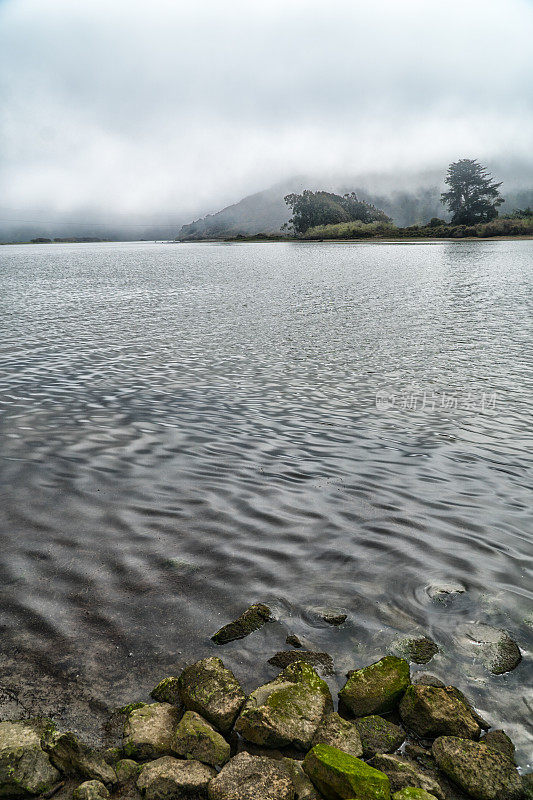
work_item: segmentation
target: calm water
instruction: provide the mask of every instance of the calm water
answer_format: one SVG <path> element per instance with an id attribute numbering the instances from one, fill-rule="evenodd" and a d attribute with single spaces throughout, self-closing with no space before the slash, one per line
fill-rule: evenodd
<path id="1" fill-rule="evenodd" d="M 443 651 L 425 668 L 464 689 L 484 712 L 516 738 L 523 766 L 531 756 L 527 728 L 533 705 L 525 686 L 530 679 L 533 618 L 531 479 L 532 342 L 530 308 L 533 241 L 424 244 L 127 244 L 10 246 L 0 248 L 2 335 L 0 353 L 1 698 L 5 716 L 40 709 L 95 737 L 106 708 L 142 698 L 156 681 L 194 659 L 217 652 L 249 687 L 277 672 L 265 662 L 293 631 L 311 648 L 331 652 L 338 670 L 331 687 L 341 686 L 346 669 L 380 658 L 400 634 L 425 633 L 435 639 Z M 495 678 L 464 647 L 460 626 L 473 620 L 503 627 L 520 643 L 525 659 L 514 672 Z M 247 639 L 217 649 L 208 637 L 257 599 L 271 604 L 278 620 Z M 338 630 L 321 623 L 314 610 L 325 605 L 346 609 L 350 620 Z M 460 584 L 467 590 L 445 605 L 431 597 L 440 584 Z"/>

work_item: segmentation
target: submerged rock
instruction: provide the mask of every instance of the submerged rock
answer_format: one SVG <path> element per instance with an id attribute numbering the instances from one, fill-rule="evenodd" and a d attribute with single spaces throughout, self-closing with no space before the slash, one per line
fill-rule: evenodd
<path id="1" fill-rule="evenodd" d="M 266 622 L 270 621 L 272 617 L 270 608 L 264 604 L 260 603 L 255 603 L 248 608 L 243 614 L 234 621 L 224 626 L 220 629 L 211 637 L 214 642 L 219 645 L 243 638 L 262 627 Z"/>
<path id="2" fill-rule="evenodd" d="M 46 725 L 38 720 L 28 720 L 13 722 L 0 722 L 0 796 L 14 798 L 29 795 L 36 795 L 47 791 L 58 782 L 60 775 L 56 768 L 51 764 L 48 756 L 41 747 L 41 738 L 46 729 Z"/>
<path id="3" fill-rule="evenodd" d="M 207 798 L 207 789 L 209 782 L 216 774 L 214 769 L 196 760 L 182 760 L 167 756 L 146 764 L 142 770 L 137 781 L 137 788 L 144 793 L 146 800 L 171 800 L 179 798 Z"/>
<path id="4" fill-rule="evenodd" d="M 430 598 L 435 602 L 446 605 L 452 602 L 457 596 L 466 592 L 466 588 L 462 584 L 456 583 L 450 583 L 448 584 L 437 584 L 428 586 L 426 590 Z"/>
<path id="5" fill-rule="evenodd" d="M 418 675 L 413 678 L 412 683 L 418 685 L 427 685 L 442 688 L 444 688 L 446 684 L 441 680 L 435 676 L 427 673 L 423 673 Z"/>
<path id="6" fill-rule="evenodd" d="M 156 703 L 147 705 L 132 710 L 127 718 L 124 729 L 124 754 L 128 757 L 144 761 L 166 755 L 170 755 L 172 751 L 172 742 L 179 719 L 179 713 L 177 708 L 167 703 Z"/>
<path id="7" fill-rule="evenodd" d="M 85 778 L 90 781 L 95 780 L 111 786 L 116 782 L 117 778 L 114 768 L 107 763 L 102 755 L 92 748 L 78 741 L 77 737 L 71 732 L 62 733 L 54 731 L 48 731 L 43 737 L 41 744 L 43 748 L 48 754 L 51 762 L 59 771 L 68 776 Z"/>
<path id="8" fill-rule="evenodd" d="M 419 664 L 427 664 L 439 650 L 438 646 L 434 641 L 427 637 L 423 636 L 418 638 L 404 637 L 395 641 L 392 646 L 393 651 L 410 661 Z"/>
<path id="9" fill-rule="evenodd" d="M 479 742 L 501 753 L 509 759 L 514 765 L 515 747 L 509 736 L 502 730 L 492 730 L 485 734 L 485 735 Z"/>
<path id="10" fill-rule="evenodd" d="M 356 725 L 345 720 L 336 712 L 331 712 L 324 716 L 312 740 L 312 745 L 321 744 L 325 744 L 334 747 L 359 759 L 363 754 L 363 749 L 359 732 Z"/>
<path id="11" fill-rule="evenodd" d="M 103 783 L 97 780 L 89 780 L 79 785 L 73 792 L 72 796 L 73 800 L 107 800 L 110 796 L 109 791 Z"/>
<path id="12" fill-rule="evenodd" d="M 197 713 L 192 711 L 187 711 L 178 724 L 172 745 L 173 752 L 179 756 L 200 761 L 214 767 L 220 767 L 230 759 L 230 746 L 219 732 Z"/>
<path id="13" fill-rule="evenodd" d="M 322 800 L 322 797 L 318 793 L 310 780 L 304 771 L 301 762 L 293 759 L 285 757 L 281 759 L 283 764 L 290 776 L 294 787 L 297 800 Z"/>
<path id="14" fill-rule="evenodd" d="M 456 737 L 444 736 L 437 739 L 433 744 L 432 751 L 439 768 L 472 797 L 481 800 L 518 800 L 522 795 L 522 783 L 517 770 L 507 757 L 484 744 Z"/>
<path id="15" fill-rule="evenodd" d="M 528 773 L 522 776 L 522 785 L 524 800 L 533 800 L 533 773 Z"/>
<path id="16" fill-rule="evenodd" d="M 357 717 L 375 714 L 387 713 L 396 707 L 410 683 L 410 671 L 408 662 L 403 659 L 393 656 L 387 656 L 378 662 L 358 670 L 351 672 L 346 684 L 339 693 L 339 697 L 347 708 Z"/>
<path id="17" fill-rule="evenodd" d="M 171 676 L 163 679 L 152 690 L 150 694 L 151 697 L 158 702 L 163 702 L 179 706 L 181 703 L 179 691 L 179 678 Z"/>
<path id="18" fill-rule="evenodd" d="M 412 731 L 422 738 L 435 738 L 442 735 L 459 736 L 469 739 L 478 739 L 481 731 L 480 727 L 467 705 L 455 695 L 453 687 L 440 688 L 431 686 L 419 685 L 413 685 L 408 688 L 400 704 L 400 713 L 403 724 Z"/>
<path id="19" fill-rule="evenodd" d="M 335 626 L 339 626 L 343 624 L 346 620 L 348 615 L 347 614 L 334 609 L 326 609 L 319 612 L 319 615 L 323 621 L 330 625 Z"/>
<path id="20" fill-rule="evenodd" d="M 314 667 L 321 667 L 323 674 L 330 675 L 334 674 L 334 666 L 332 658 L 329 654 L 322 652 L 303 651 L 280 651 L 268 660 L 268 663 L 279 668 L 283 669 L 290 665 L 298 661 L 304 661 Z"/>
<path id="21" fill-rule="evenodd" d="M 286 640 L 285 640 L 287 645 L 288 644 L 296 648 L 300 648 L 304 646 L 298 636 L 294 634 L 291 634 L 287 636 Z"/>
<path id="22" fill-rule="evenodd" d="M 258 756 L 251 756 L 246 753 L 240 753 L 229 761 L 209 784 L 208 789 L 209 800 L 295 800 L 295 789 L 290 775 L 283 763 L 266 757 Z"/>
<path id="23" fill-rule="evenodd" d="M 347 800 L 351 798 L 365 798 L 365 800 L 390 800 L 389 780 L 385 774 L 370 766 L 363 761 L 345 753 L 336 748 L 320 744 L 313 747 L 306 756 L 303 762 L 303 768 L 315 786 L 324 796 L 328 800 Z"/>
<path id="24" fill-rule="evenodd" d="M 409 787 L 394 793 L 391 800 L 438 800 L 435 796 L 420 788 Z"/>
<path id="25" fill-rule="evenodd" d="M 355 724 L 358 730 L 363 750 L 363 757 L 370 758 L 379 753 L 390 753 L 395 751 L 401 746 L 405 739 L 405 734 L 400 727 L 379 716 L 373 715 L 356 719 Z"/>
<path id="26" fill-rule="evenodd" d="M 235 725 L 235 730 L 246 739 L 256 744 L 271 747 L 291 745 L 304 750 L 309 749 L 313 737 L 324 714 L 333 708 L 331 695 L 328 687 L 311 666 L 301 661 L 289 666 L 274 680 L 260 687 L 251 693 Z"/>
<path id="27" fill-rule="evenodd" d="M 389 777 L 391 791 L 395 792 L 409 787 L 422 789 L 432 794 L 439 800 L 444 800 L 444 794 L 440 785 L 437 780 L 427 775 L 419 769 L 412 763 L 398 756 L 381 754 L 375 756 L 372 762 L 376 768 L 385 773 Z"/>
<path id="28" fill-rule="evenodd" d="M 197 662 L 184 670 L 179 678 L 180 697 L 187 710 L 195 711 L 223 733 L 228 733 L 231 729 L 245 699 L 245 694 L 237 680 L 231 671 L 225 668 L 223 663 L 218 657 L 210 657 Z"/>
<path id="29" fill-rule="evenodd" d="M 475 655 L 479 654 L 490 671 L 496 675 L 505 673 L 516 668 L 522 659 L 521 652 L 516 642 L 503 630 L 484 624 L 473 623 L 461 626 L 460 633 L 464 638 L 463 648 L 468 649 L 468 643 L 471 643 L 471 652 Z"/>

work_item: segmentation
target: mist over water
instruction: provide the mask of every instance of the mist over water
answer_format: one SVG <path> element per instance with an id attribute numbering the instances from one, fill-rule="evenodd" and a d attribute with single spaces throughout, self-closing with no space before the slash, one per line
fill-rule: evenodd
<path id="1" fill-rule="evenodd" d="M 378 659 L 401 633 L 430 635 L 442 649 L 427 669 L 464 690 L 487 717 L 505 729 L 516 742 L 522 767 L 530 760 L 527 726 L 532 710 L 525 689 L 531 678 L 530 642 L 533 618 L 530 476 L 531 333 L 528 307 L 533 242 L 527 241 L 408 244 L 159 245 L 143 243 L 2 247 L 0 415 L 2 710 L 13 717 L 37 709 L 96 739 L 107 709 L 144 697 L 157 680 L 201 656 L 220 654 L 248 689 L 277 672 L 265 662 L 295 632 L 309 648 L 331 653 L 337 670 L 329 685 L 339 689 L 347 669 Z M 505 628 L 521 647 L 525 658 L 514 672 L 494 677 L 464 645 L 459 626 L 473 620 Z M 271 605 L 277 620 L 246 639 L 218 649 L 209 639 L 216 629 L 258 599 Z M 350 614 L 347 624 L 338 630 L 322 624 L 312 609 L 336 606 Z M 444 605 L 431 595 L 442 584 L 460 584 L 466 591 Z M 376 392 L 387 393 L 384 407 L 376 406 Z M 442 407 L 443 396 L 458 402 Z"/>

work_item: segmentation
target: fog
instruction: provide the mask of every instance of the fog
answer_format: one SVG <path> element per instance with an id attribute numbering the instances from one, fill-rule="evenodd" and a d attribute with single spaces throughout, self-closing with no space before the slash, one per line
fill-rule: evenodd
<path id="1" fill-rule="evenodd" d="M 213 210 L 293 175 L 406 175 L 444 169 L 453 158 L 477 157 L 508 171 L 513 180 L 533 185 L 533 113 L 531 83 L 533 64 L 533 3 L 528 0 L 383 0 L 379 4 L 347 0 L 252 3 L 239 0 L 191 2 L 110 0 L 4 0 L 0 4 L 0 202 L 2 219 L 96 219 L 180 221 Z"/>

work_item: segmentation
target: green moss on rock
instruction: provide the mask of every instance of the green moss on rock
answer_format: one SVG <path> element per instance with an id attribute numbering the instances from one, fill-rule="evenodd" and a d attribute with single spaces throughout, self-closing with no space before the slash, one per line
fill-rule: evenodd
<path id="1" fill-rule="evenodd" d="M 413 787 L 407 787 L 393 794 L 392 800 L 438 800 L 435 796 L 422 789 Z"/>
<path id="2" fill-rule="evenodd" d="M 390 753 L 395 751 L 401 746 L 405 739 L 405 734 L 400 727 L 376 715 L 365 716 L 358 718 L 355 723 L 361 740 L 364 758 L 370 758 L 378 753 Z"/>
<path id="3" fill-rule="evenodd" d="M 110 796 L 109 792 L 104 784 L 97 780 L 89 780 L 79 785 L 74 791 L 72 796 L 73 800 L 107 800 Z"/>
<path id="4" fill-rule="evenodd" d="M 518 772 L 508 757 L 484 744 L 453 736 L 442 736 L 433 743 L 432 753 L 440 769 L 468 794 L 477 800 L 518 800 L 523 794 L 523 786 Z"/>
<path id="5" fill-rule="evenodd" d="M 389 781 L 386 775 L 370 766 L 363 761 L 347 754 L 336 748 L 320 744 L 313 747 L 303 760 L 303 768 L 315 786 L 324 796 L 328 800 L 348 800 L 352 798 L 365 798 L 365 800 L 390 800 L 390 794 Z"/>
<path id="6" fill-rule="evenodd" d="M 261 627 L 271 619 L 271 611 L 269 607 L 262 603 L 255 603 L 248 608 L 242 615 L 232 622 L 224 626 L 220 629 L 211 637 L 214 642 L 219 645 L 227 643 L 237 639 L 243 638 Z"/>
<path id="7" fill-rule="evenodd" d="M 132 710 L 127 719 L 124 730 L 124 741 L 123 748 L 125 756 L 140 760 L 156 759 L 161 756 L 170 755 L 173 738 L 179 719 L 179 712 L 176 707 L 165 703 L 155 703 Z"/>
<path id="8" fill-rule="evenodd" d="M 41 738 L 50 727 L 44 721 L 38 720 L 21 721 L 0 723 L 0 797 L 13 798 L 30 795 L 37 795 L 50 789 L 60 779 L 60 774 L 50 761 L 48 756 L 41 747 Z"/>
<path id="9" fill-rule="evenodd" d="M 216 657 L 210 657 L 197 662 L 184 670 L 179 678 L 179 689 L 182 702 L 186 709 L 197 712 L 205 719 L 223 733 L 228 733 L 231 729 L 245 699 L 245 694 L 232 672 L 224 667 L 223 661 Z"/>
<path id="10" fill-rule="evenodd" d="M 156 702 L 164 702 L 179 706 L 181 703 L 179 691 L 179 678 L 171 676 L 160 681 L 151 691 L 150 695 Z"/>
<path id="11" fill-rule="evenodd" d="M 190 759 L 195 759 L 214 767 L 220 767 L 228 761 L 230 756 L 230 746 L 222 736 L 205 720 L 198 713 L 191 711 L 187 711 L 178 724 L 172 745 L 173 752 L 179 756 Z"/>
<path id="12" fill-rule="evenodd" d="M 408 661 L 394 656 L 387 656 L 376 663 L 352 672 L 344 687 L 339 693 L 339 697 L 346 707 L 357 717 L 390 712 L 396 707 L 410 683 L 410 671 Z"/>
<path id="13" fill-rule="evenodd" d="M 457 696 L 453 687 L 440 688 L 426 685 L 413 685 L 408 688 L 400 704 L 400 713 L 403 724 L 419 736 L 423 738 L 435 738 L 442 735 L 458 736 L 468 739 L 479 739 L 481 728 L 466 704 Z"/>

